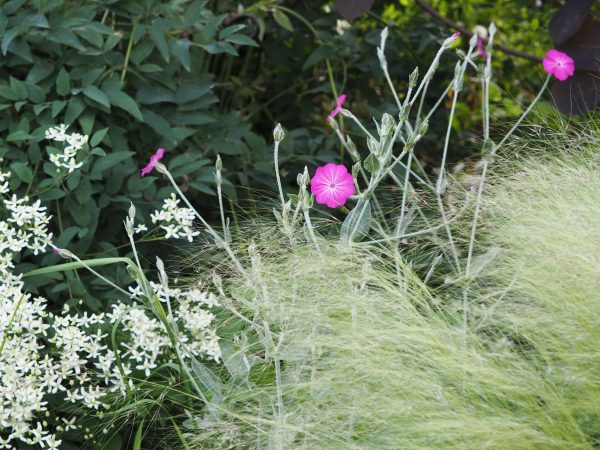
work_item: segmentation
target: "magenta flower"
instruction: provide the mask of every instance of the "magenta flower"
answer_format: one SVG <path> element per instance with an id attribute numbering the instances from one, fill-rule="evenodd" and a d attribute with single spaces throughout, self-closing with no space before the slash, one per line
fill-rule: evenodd
<path id="1" fill-rule="evenodd" d="M 314 195 L 318 204 L 325 204 L 332 209 L 345 204 L 346 200 L 355 193 L 354 183 L 354 179 L 345 166 L 329 163 L 324 166 L 317 168 L 315 175 L 311 180 L 311 191 Z"/>
<path id="2" fill-rule="evenodd" d="M 566 54 L 554 49 L 550 49 L 543 60 L 543 65 L 544 71 L 555 76 L 558 80 L 563 81 L 574 74 L 575 68 L 574 61 Z"/>
<path id="3" fill-rule="evenodd" d="M 163 148 L 159 148 L 151 157 L 149 162 L 141 171 L 141 177 L 143 177 L 152 171 L 156 165 L 162 158 L 164 155 L 164 150 Z"/>
<path id="4" fill-rule="evenodd" d="M 341 108 L 347 97 L 347 95 L 345 94 L 341 94 L 338 98 L 336 107 L 334 108 L 327 118 L 327 122 L 333 119 L 341 110 Z"/>
<path id="5" fill-rule="evenodd" d="M 483 39 L 480 37 L 478 37 L 477 40 L 477 47 L 479 55 L 481 55 L 484 60 L 488 59 L 487 58 L 487 53 L 484 49 L 483 44 Z"/>

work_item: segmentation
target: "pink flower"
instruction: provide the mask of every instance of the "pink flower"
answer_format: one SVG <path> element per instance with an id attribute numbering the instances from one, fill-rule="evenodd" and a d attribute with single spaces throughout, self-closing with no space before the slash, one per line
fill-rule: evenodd
<path id="1" fill-rule="evenodd" d="M 163 148 L 159 148 L 151 157 L 149 162 L 141 171 L 141 177 L 143 177 L 152 171 L 156 165 L 162 158 L 164 155 L 164 150 Z"/>
<path id="2" fill-rule="evenodd" d="M 554 49 L 550 49 L 543 60 L 543 67 L 546 72 L 555 76 L 558 80 L 563 81 L 574 74 L 575 68 L 574 61 L 566 54 Z"/>
<path id="3" fill-rule="evenodd" d="M 347 95 L 345 94 L 341 94 L 338 98 L 336 107 L 334 108 L 327 118 L 328 121 L 332 120 L 341 110 L 341 108 L 347 97 Z"/>
<path id="4" fill-rule="evenodd" d="M 488 59 L 487 58 L 487 53 L 484 49 L 483 44 L 483 39 L 480 37 L 478 37 L 477 42 L 477 47 L 479 55 L 481 55 L 484 60 Z"/>
<path id="5" fill-rule="evenodd" d="M 318 204 L 326 204 L 329 208 L 334 208 L 345 204 L 346 200 L 355 193 L 354 183 L 354 179 L 345 166 L 329 163 L 324 166 L 317 168 L 315 175 L 311 180 L 311 191 L 314 195 Z"/>

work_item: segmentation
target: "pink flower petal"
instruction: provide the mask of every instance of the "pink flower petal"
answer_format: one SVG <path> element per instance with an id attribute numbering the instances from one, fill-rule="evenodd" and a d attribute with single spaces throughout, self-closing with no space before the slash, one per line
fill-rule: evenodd
<path id="1" fill-rule="evenodd" d="M 150 158 L 150 160 L 148 164 L 141 170 L 141 177 L 143 177 L 152 171 L 158 162 L 163 158 L 165 151 L 163 148 L 159 148 Z"/>
<path id="2" fill-rule="evenodd" d="M 350 196 L 354 195 L 354 179 L 345 166 L 329 163 L 324 166 L 317 168 L 315 175 L 311 180 L 311 191 L 314 195 L 318 204 L 324 204 L 331 208 L 334 208 L 344 204 Z"/>
<path id="3" fill-rule="evenodd" d="M 547 53 L 543 60 L 543 65 L 544 71 L 562 81 L 573 75 L 575 70 L 575 65 L 573 59 L 566 54 L 554 49 L 550 49 Z"/>

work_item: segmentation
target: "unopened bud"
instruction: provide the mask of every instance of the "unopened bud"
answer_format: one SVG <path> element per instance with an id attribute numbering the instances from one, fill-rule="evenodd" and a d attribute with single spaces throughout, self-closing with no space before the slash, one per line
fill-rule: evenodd
<path id="1" fill-rule="evenodd" d="M 273 137 L 275 142 L 279 143 L 280 142 L 285 138 L 285 134 L 282 127 L 280 123 L 278 123 L 275 128 L 273 132 Z"/>
<path id="2" fill-rule="evenodd" d="M 156 264 L 158 271 L 159 275 L 159 279 L 161 283 L 164 287 L 168 287 L 168 278 L 166 274 L 164 264 L 162 260 L 157 256 L 156 259 Z"/>
<path id="3" fill-rule="evenodd" d="M 220 291 L 222 290 L 222 279 L 217 273 L 213 274 L 213 283 L 219 292 Z"/>
<path id="4" fill-rule="evenodd" d="M 380 147 L 379 142 L 374 139 L 368 136 L 367 141 L 367 146 L 371 154 L 378 155 L 379 155 L 380 151 Z"/>
<path id="5" fill-rule="evenodd" d="M 394 118 L 389 114 L 385 113 L 382 118 L 381 124 L 381 128 L 380 132 L 382 137 L 386 137 L 390 135 L 393 131 L 395 127 L 396 124 Z"/>
<path id="6" fill-rule="evenodd" d="M 459 60 L 456 64 L 455 68 L 454 83 L 454 89 L 455 91 L 459 91 L 462 89 L 463 85 L 463 76 L 462 65 L 460 61 Z"/>
<path id="7" fill-rule="evenodd" d="M 417 66 L 413 71 L 409 77 L 409 89 L 411 89 L 415 87 L 417 83 L 419 72 L 419 70 Z"/>
<path id="8" fill-rule="evenodd" d="M 421 137 L 427 133 L 429 124 L 428 125 L 428 120 L 425 120 L 420 124 L 418 132 Z"/>
<path id="9" fill-rule="evenodd" d="M 133 221 L 135 217 L 136 209 L 133 203 L 131 203 L 130 206 L 128 213 L 129 218 Z"/>
<path id="10" fill-rule="evenodd" d="M 355 162 L 359 160 L 359 155 L 356 146 L 349 136 L 347 136 L 346 141 L 346 145 L 348 152 Z"/>
<path id="11" fill-rule="evenodd" d="M 215 163 L 215 167 L 217 171 L 221 171 L 223 166 L 221 158 L 219 154 L 217 154 L 217 158 Z"/>
<path id="12" fill-rule="evenodd" d="M 133 222 L 128 216 L 124 221 L 124 227 L 128 235 L 129 236 L 133 236 L 134 232 L 133 226 Z"/>

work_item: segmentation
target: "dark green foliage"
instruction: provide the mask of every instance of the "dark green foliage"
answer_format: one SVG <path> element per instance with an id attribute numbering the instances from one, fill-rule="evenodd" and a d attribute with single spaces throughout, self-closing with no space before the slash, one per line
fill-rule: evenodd
<path id="1" fill-rule="evenodd" d="M 262 148 L 265 144 L 248 130 L 236 112 L 218 112 L 215 90 L 217 81 L 205 63 L 206 54 L 237 55 L 239 46 L 256 45 L 241 25 L 225 26 L 225 15 L 215 15 L 200 1 L 173 2 L 141 0 L 95 2 L 15 0 L 0 5 L 0 157 L 4 158 L 3 166 L 12 170 L 10 189 L 21 196 L 28 195 L 32 201 L 40 199 L 49 206 L 54 219 L 56 243 L 81 255 L 90 254 L 116 255 L 115 247 L 125 242 L 122 220 L 131 201 L 136 203 L 145 222 L 149 222 L 148 214 L 160 205 L 171 189 L 161 189 L 156 176 L 139 177 L 139 170 L 158 146 L 166 149 L 168 162 L 178 180 L 200 193 L 212 194 L 213 174 L 211 159 L 219 152 L 249 160 L 250 149 L 243 140 Z M 69 131 L 89 134 L 90 144 L 83 167 L 71 174 L 59 173 L 49 159 L 49 153 L 57 151 L 44 136 L 45 130 L 61 123 L 69 125 Z M 46 279 L 53 287 L 46 295 L 52 299 L 85 298 L 89 307 L 96 308 L 102 296 L 97 289 L 83 289 L 86 279 Z M 56 263 L 57 255 L 49 254 L 41 260 L 42 265 Z M 229 195 L 235 195 L 229 184 L 224 187 Z M 33 267 L 28 263 L 18 268 L 24 271 Z M 265 153 L 257 150 L 257 158 Z"/>

